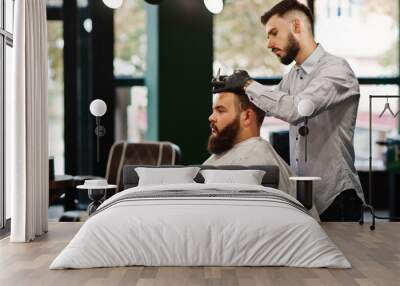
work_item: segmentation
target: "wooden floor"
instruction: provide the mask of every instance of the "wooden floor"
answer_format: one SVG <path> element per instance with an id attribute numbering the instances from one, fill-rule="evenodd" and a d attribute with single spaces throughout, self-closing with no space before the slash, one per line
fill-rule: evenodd
<path id="1" fill-rule="evenodd" d="M 0 286 L 33 285 L 71 286 L 80 285 L 138 285 L 142 286 L 159 285 L 173 286 L 184 285 L 247 285 L 251 286 L 272 285 L 376 285 L 400 285 L 400 223 L 379 223 L 375 231 L 370 231 L 367 225 L 361 226 L 356 223 L 324 223 L 323 227 L 349 260 L 354 268 L 348 270 L 330 269 L 312 269 L 281 267 L 132 267 L 77 270 L 48 270 L 49 264 L 68 242 L 80 227 L 82 223 L 50 223 L 49 233 L 36 241 L 26 244 L 10 244 L 7 237 L 0 241 Z"/>

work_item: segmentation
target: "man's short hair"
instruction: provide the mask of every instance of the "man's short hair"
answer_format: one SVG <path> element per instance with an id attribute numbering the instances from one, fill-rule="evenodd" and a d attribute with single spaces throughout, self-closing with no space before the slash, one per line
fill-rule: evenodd
<path id="1" fill-rule="evenodd" d="M 277 15 L 281 17 L 285 15 L 287 12 L 294 11 L 299 11 L 305 14 L 307 17 L 311 25 L 312 28 L 313 26 L 314 19 L 312 13 L 309 8 L 305 5 L 301 3 L 300 3 L 296 0 L 284 0 L 280 2 L 279 2 L 268 11 L 264 13 L 265 14 L 261 16 L 261 22 L 263 25 L 267 25 L 266 24 L 272 16 Z"/>
<path id="2" fill-rule="evenodd" d="M 261 126 L 265 117 L 266 113 L 261 109 L 256 106 L 251 102 L 250 101 L 248 97 L 244 91 L 239 91 L 241 92 L 235 92 L 236 98 L 238 99 L 240 111 L 243 111 L 247 109 L 252 109 L 256 115 L 257 124 L 260 126 Z"/>

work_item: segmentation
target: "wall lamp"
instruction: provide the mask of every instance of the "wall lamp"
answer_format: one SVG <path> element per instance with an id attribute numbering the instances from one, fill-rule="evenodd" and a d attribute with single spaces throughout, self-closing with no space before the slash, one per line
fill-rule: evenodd
<path id="1" fill-rule="evenodd" d="M 97 148 L 97 160 L 98 164 L 100 161 L 100 141 L 100 137 L 104 136 L 106 132 L 106 129 L 100 123 L 100 118 L 105 114 L 107 110 L 107 106 L 105 102 L 103 100 L 97 99 L 92 101 L 89 108 L 92 115 L 96 117 L 96 124 L 95 133 L 97 138 L 96 142 Z"/>

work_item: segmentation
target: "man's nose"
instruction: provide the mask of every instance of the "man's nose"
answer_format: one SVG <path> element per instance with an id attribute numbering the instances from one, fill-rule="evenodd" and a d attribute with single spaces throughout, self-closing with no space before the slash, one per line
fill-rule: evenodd
<path id="1" fill-rule="evenodd" d="M 274 48 L 274 44 L 273 41 L 269 40 L 267 42 L 267 47 L 270 49 Z"/>
<path id="2" fill-rule="evenodd" d="M 215 122 L 215 120 L 214 113 L 212 113 L 209 117 L 208 119 L 210 123 Z"/>

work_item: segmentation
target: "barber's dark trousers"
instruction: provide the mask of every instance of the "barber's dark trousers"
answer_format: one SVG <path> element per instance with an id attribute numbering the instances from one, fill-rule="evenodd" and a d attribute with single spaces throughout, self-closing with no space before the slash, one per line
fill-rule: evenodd
<path id="1" fill-rule="evenodd" d="M 336 197 L 332 204 L 323 212 L 320 216 L 321 221 L 340 221 L 344 222 L 353 221 L 359 221 L 361 214 L 362 200 L 359 198 L 354 189 L 350 189 L 344 191 Z"/>

